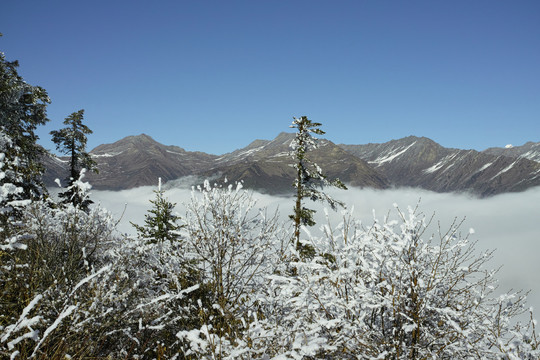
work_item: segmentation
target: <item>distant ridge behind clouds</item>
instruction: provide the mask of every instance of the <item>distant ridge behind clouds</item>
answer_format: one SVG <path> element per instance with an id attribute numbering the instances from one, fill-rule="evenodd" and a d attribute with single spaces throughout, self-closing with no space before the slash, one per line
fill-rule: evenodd
<path id="1" fill-rule="evenodd" d="M 469 192 L 483 197 L 508 192 L 522 191 L 535 186 L 540 186 L 540 143 L 529 142 L 524 145 L 510 148 L 492 148 L 482 151 L 445 148 L 428 138 L 411 136 L 378 144 L 352 145 L 337 145 L 327 139 L 319 139 L 319 148 L 310 152 L 309 157 L 321 166 L 331 178 L 339 177 L 342 181 L 352 186 L 380 189 L 404 186 L 420 188 L 438 192 Z M 163 145 L 144 134 L 124 138 L 114 143 L 101 145 L 89 152 L 98 164 L 99 174 L 89 174 L 87 179 L 96 189 L 109 190 L 118 190 L 156 184 L 158 176 L 167 181 L 187 176 L 197 179 L 211 176 L 218 182 L 226 178 L 230 181 L 243 181 L 245 187 L 272 194 L 291 193 L 294 176 L 289 146 L 295 134 L 282 132 L 274 140 L 255 140 L 247 146 L 221 156 L 187 151 L 180 147 Z M 46 167 L 45 181 L 48 186 L 54 186 L 54 178 L 64 179 L 67 174 L 67 159 L 49 155 L 43 159 Z"/>

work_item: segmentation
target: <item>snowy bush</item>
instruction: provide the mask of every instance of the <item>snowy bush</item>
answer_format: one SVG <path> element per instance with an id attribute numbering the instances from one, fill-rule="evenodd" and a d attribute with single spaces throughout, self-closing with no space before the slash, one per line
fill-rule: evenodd
<path id="1" fill-rule="evenodd" d="M 34 202 L 26 208 L 23 218 L 24 247 L 10 253 L 3 265 L 1 276 L 3 288 L 3 297 L 1 318 L 4 329 L 0 343 L 10 350 L 15 349 L 25 356 L 29 355 L 28 350 L 33 347 L 30 340 L 39 342 L 43 345 L 46 337 L 49 344 L 51 330 L 45 331 L 57 321 L 68 315 L 64 312 L 69 310 L 70 315 L 75 309 L 67 306 L 74 297 L 79 297 L 78 292 L 82 290 L 82 280 L 98 271 L 99 267 L 103 266 L 98 255 L 99 247 L 110 238 L 112 226 L 108 214 L 101 209 L 96 209 L 89 214 L 72 207 L 61 209 L 54 208 L 50 202 Z M 32 315 L 35 322 L 27 323 L 28 317 Z M 17 342 L 11 337 L 18 335 Z M 88 297 L 86 292 L 82 298 Z"/>
<path id="2" fill-rule="evenodd" d="M 86 212 L 72 206 L 54 208 L 40 202 L 32 204 L 26 215 L 25 228 L 29 235 L 25 250 L 18 254 L 20 266 L 2 274 L 4 279 L 14 279 L 5 286 L 13 293 L 11 305 L 21 304 L 2 319 L 0 331 L 0 354 L 17 358 L 62 358 L 69 355 L 73 358 L 103 357 L 124 358 L 170 358 L 183 352 L 184 343 L 176 335 L 178 331 L 200 326 L 194 295 L 201 298 L 196 270 L 185 259 L 183 247 L 176 243 L 165 242 L 158 244 L 147 243 L 144 239 L 124 239 L 114 234 L 114 224 L 109 214 L 98 207 Z"/>
<path id="3" fill-rule="evenodd" d="M 518 293 L 496 297 L 492 295 L 496 285 L 495 272 L 484 269 L 491 256 L 490 251 L 478 255 L 469 239 L 458 234 L 459 224 L 453 224 L 448 231 L 432 235 L 428 234 L 429 222 L 411 209 L 405 214 L 398 210 L 398 221 L 376 222 L 366 229 L 349 216 L 333 230 L 329 225 L 322 227 L 323 236 L 318 237 L 307 234 L 307 242 L 320 254 L 311 260 L 299 261 L 289 264 L 295 268 L 294 275 L 277 274 L 270 277 L 271 281 L 263 299 L 267 309 L 265 318 L 259 321 L 254 344 L 275 359 L 327 358 L 376 359 L 537 359 L 540 355 L 533 322 L 515 325 L 514 317 L 524 311 L 524 296 Z"/>
<path id="4" fill-rule="evenodd" d="M 235 187 L 231 184 L 224 188 L 216 186 L 212 187 L 206 181 L 203 187 L 193 191 L 191 202 L 187 207 L 184 232 L 193 261 L 203 276 L 202 282 L 209 289 L 211 297 L 202 300 L 199 304 L 203 327 L 181 332 L 177 335 L 191 343 L 190 352 L 198 358 L 236 358 L 245 351 L 240 348 L 248 346 L 244 337 L 244 331 L 252 319 L 251 314 L 258 310 L 257 296 L 266 283 L 266 277 L 272 273 L 281 260 L 283 244 L 289 239 L 277 221 L 277 213 L 269 217 L 264 210 L 254 208 L 256 204 L 249 192 L 243 190 L 239 182 Z"/>
<path id="5" fill-rule="evenodd" d="M 2 127 L 0 131 L 0 300 L 0 331 L 27 305 L 26 300 L 19 294 L 26 291 L 24 284 L 24 277 L 20 270 L 28 266 L 20 259 L 19 255 L 24 252 L 27 247 L 26 242 L 31 236 L 25 233 L 24 222 L 21 215 L 25 208 L 31 201 L 25 197 L 24 190 L 20 185 L 23 181 L 23 176 L 17 171 L 22 162 L 19 156 L 20 149 L 15 145 L 11 137 L 7 135 Z"/>

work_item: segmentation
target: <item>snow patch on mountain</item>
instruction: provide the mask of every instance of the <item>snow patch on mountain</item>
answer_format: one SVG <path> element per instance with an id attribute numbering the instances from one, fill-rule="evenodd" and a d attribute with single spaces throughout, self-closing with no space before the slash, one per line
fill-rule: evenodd
<path id="1" fill-rule="evenodd" d="M 447 156 L 434 165 L 427 169 L 423 170 L 424 173 L 433 173 L 445 166 L 445 165 L 451 161 L 456 157 L 457 153 L 453 153 L 453 154 Z"/>
<path id="2" fill-rule="evenodd" d="M 184 156 L 187 154 L 178 152 L 167 150 L 165 151 L 168 153 L 179 155 Z"/>
<path id="3" fill-rule="evenodd" d="M 407 151 L 414 145 L 416 144 L 416 141 L 410 145 L 404 148 L 400 148 L 390 151 L 390 153 L 386 155 L 384 155 L 372 161 L 368 162 L 372 164 L 378 164 L 375 166 L 380 166 L 384 163 L 393 161 L 395 159 L 403 154 Z"/>
<path id="4" fill-rule="evenodd" d="M 475 172 L 478 173 L 483 171 L 493 164 L 493 162 L 489 162 L 491 163 L 488 163 L 483 166 L 478 170 Z"/>
<path id="5" fill-rule="evenodd" d="M 239 157 L 249 156 L 257 152 L 258 152 L 264 148 L 265 148 L 265 145 L 258 147 L 254 149 L 250 149 L 239 153 L 239 154 L 236 155 L 237 159 Z"/>
<path id="6" fill-rule="evenodd" d="M 520 156 L 522 157 L 531 160 L 535 161 L 540 162 L 540 152 L 531 150 Z"/>
<path id="7" fill-rule="evenodd" d="M 517 162 L 518 161 L 515 161 L 508 166 L 502 170 L 490 179 L 492 180 L 504 173 L 510 170 Z"/>
<path id="8" fill-rule="evenodd" d="M 68 160 L 64 160 L 56 156 L 52 156 L 52 157 L 54 160 L 55 161 L 61 163 L 67 163 L 70 161 Z"/>
<path id="9" fill-rule="evenodd" d="M 90 156 L 98 158 L 99 157 L 113 157 L 119 155 L 123 153 L 123 151 L 115 153 L 92 154 L 91 152 Z"/>

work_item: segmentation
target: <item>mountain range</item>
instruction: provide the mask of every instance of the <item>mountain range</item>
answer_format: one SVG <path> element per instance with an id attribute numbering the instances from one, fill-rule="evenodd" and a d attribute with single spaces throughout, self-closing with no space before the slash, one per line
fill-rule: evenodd
<path id="1" fill-rule="evenodd" d="M 377 144 L 353 145 L 337 144 L 325 139 L 318 140 L 318 148 L 309 152 L 308 157 L 319 165 L 330 178 L 338 177 L 349 186 L 382 189 L 393 187 L 415 187 L 440 192 L 468 192 L 484 197 L 502 193 L 522 191 L 535 186 L 540 186 L 540 143 L 528 142 L 522 146 L 502 148 L 491 148 L 481 151 L 446 148 L 425 137 L 410 136 L 405 138 Z M 292 192 L 292 184 L 295 174 L 290 145 L 295 133 L 282 133 L 272 140 L 256 140 L 244 148 L 220 156 L 198 152 L 191 152 L 177 146 L 167 146 L 159 143 L 147 135 L 129 136 L 114 143 L 100 145 L 89 152 L 98 165 L 99 174 L 89 173 L 86 178 L 96 190 L 118 190 L 157 184 L 157 178 L 168 181 L 189 177 L 188 185 L 194 185 L 206 178 L 213 178 L 217 183 L 226 179 L 231 182 L 242 180 L 245 187 L 272 194 L 283 194 Z M 44 179 L 47 186 L 54 186 L 54 178 L 64 179 L 67 174 L 68 158 L 49 155 L 44 160 L 46 171 Z"/>

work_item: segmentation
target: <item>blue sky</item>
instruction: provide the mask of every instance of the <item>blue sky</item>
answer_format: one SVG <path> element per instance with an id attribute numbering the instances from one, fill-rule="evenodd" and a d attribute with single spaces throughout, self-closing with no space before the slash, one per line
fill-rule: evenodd
<path id="1" fill-rule="evenodd" d="M 48 113 L 51 123 L 39 130 L 43 145 L 52 150 L 48 132 L 62 127 L 63 118 L 84 107 L 86 124 L 95 132 L 89 137 L 88 148 L 115 141 L 125 136 L 145 133 L 166 145 L 177 145 L 189 150 L 220 154 L 242 147 L 257 138 L 270 139 L 288 128 L 293 116 L 306 115 L 315 121 L 322 122 L 327 138 L 337 143 L 358 144 L 386 141 L 410 135 L 427 136 L 447 147 L 482 149 L 492 146 L 519 145 L 527 141 L 540 141 L 540 1 L 280 1 L 64 1 L 6 0 L 0 13 L 0 48 L 9 60 L 19 59 L 21 74 L 27 82 L 46 88 L 52 100 Z"/>

